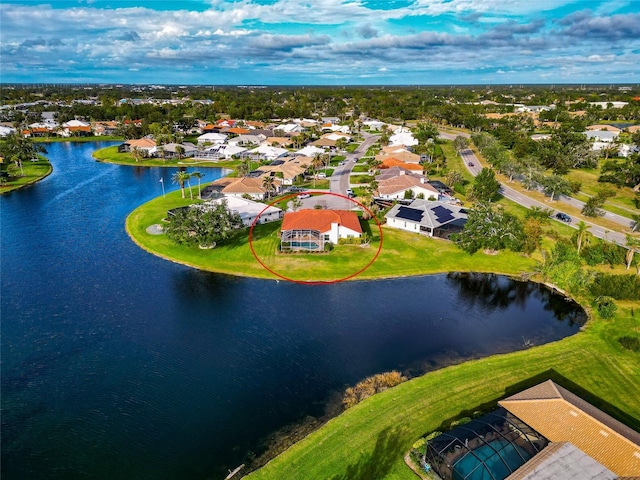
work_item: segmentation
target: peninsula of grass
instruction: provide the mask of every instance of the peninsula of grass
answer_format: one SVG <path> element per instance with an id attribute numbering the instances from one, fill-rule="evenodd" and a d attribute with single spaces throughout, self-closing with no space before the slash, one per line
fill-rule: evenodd
<path id="1" fill-rule="evenodd" d="M 136 160 L 132 154 L 128 152 L 118 152 L 118 146 L 111 146 L 96 150 L 92 156 L 99 162 L 142 167 L 186 167 L 209 168 L 234 168 L 241 162 L 240 160 L 222 161 L 200 160 L 192 158 L 173 159 L 151 158 L 143 158 L 141 157 Z"/>
<path id="2" fill-rule="evenodd" d="M 494 272 L 516 275 L 533 270 L 534 259 L 510 252 L 501 252 L 496 255 L 477 254 L 472 256 L 460 250 L 452 243 L 437 239 L 432 239 L 399 230 L 382 227 L 382 246 L 378 259 L 355 279 L 373 279 L 428 274 L 452 270 L 459 271 Z M 278 278 L 261 266 L 252 253 L 249 241 L 249 228 L 239 230 L 235 236 L 213 249 L 207 250 L 175 244 L 164 235 L 153 235 L 146 231 L 150 225 L 163 224 L 170 209 L 191 204 L 192 199 L 182 199 L 179 191 L 175 191 L 146 203 L 133 211 L 127 219 L 126 226 L 129 235 L 140 247 L 158 256 L 203 270 L 234 275 L 273 279 Z M 294 280 L 327 282 L 348 277 L 365 267 L 377 252 L 380 240 L 379 230 L 375 222 L 370 221 L 368 227 L 373 237 L 369 248 L 347 245 L 338 245 L 332 252 L 324 254 L 277 254 L 279 222 L 255 226 L 253 232 L 253 248 L 257 256 L 274 271 Z"/>
<path id="3" fill-rule="evenodd" d="M 0 194 L 8 193 L 8 192 L 20 189 L 33 184 L 43 179 L 52 173 L 52 167 L 50 163 L 45 157 L 39 156 L 39 160 L 35 162 L 23 162 L 23 169 L 24 174 L 21 174 L 20 169 L 16 167 L 12 167 L 11 173 L 7 181 L 0 185 Z"/>

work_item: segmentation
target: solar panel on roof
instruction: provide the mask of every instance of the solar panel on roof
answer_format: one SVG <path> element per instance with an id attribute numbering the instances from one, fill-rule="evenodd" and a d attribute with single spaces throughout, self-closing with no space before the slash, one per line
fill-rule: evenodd
<path id="1" fill-rule="evenodd" d="M 396 217 L 416 222 L 422 221 L 423 211 L 416 209 L 404 206 L 400 206 Z"/>
<path id="2" fill-rule="evenodd" d="M 450 221 L 455 219 L 451 211 L 446 208 L 442 206 L 438 205 L 438 206 L 431 208 L 436 216 L 438 222 L 442 224 Z"/>

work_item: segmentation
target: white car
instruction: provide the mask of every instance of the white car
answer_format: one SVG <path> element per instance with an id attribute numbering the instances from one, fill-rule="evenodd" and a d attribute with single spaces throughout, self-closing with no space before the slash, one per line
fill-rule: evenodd
<path id="1" fill-rule="evenodd" d="M 312 196 L 308 193 L 302 193 L 298 195 L 298 198 L 303 199 L 309 198 Z"/>

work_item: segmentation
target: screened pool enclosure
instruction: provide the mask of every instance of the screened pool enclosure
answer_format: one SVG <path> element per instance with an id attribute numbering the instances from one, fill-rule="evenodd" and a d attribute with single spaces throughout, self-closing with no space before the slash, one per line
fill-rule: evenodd
<path id="1" fill-rule="evenodd" d="M 499 408 L 495 411 L 457 427 L 432 439 L 427 444 L 424 460 L 443 480 L 503 480 L 544 448 L 549 441 L 503 408 Z"/>

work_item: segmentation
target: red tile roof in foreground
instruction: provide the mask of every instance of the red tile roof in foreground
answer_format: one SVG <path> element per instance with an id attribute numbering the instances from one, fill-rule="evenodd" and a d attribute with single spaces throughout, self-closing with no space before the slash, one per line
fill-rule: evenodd
<path id="1" fill-rule="evenodd" d="M 342 210 L 312 210 L 303 210 L 295 212 L 286 212 L 282 224 L 282 230 L 316 230 L 322 233 L 330 231 L 332 223 L 337 223 L 342 226 L 359 233 L 362 233 L 362 231 L 358 217 L 354 212 Z"/>

